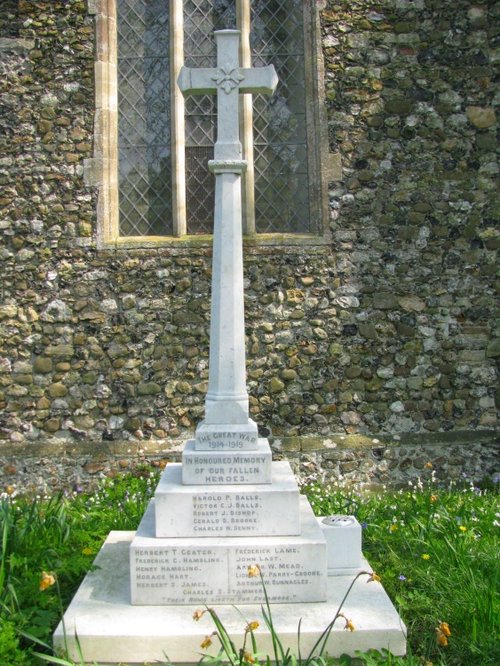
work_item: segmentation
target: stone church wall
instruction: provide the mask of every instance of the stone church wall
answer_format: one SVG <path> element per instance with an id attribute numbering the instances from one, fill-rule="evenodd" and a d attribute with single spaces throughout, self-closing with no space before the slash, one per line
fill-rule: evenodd
<path id="1" fill-rule="evenodd" d="M 496 323 L 498 225 L 496 221 L 494 75 L 498 54 L 493 45 L 500 3 L 432 0 L 340 0 L 322 3 L 322 34 L 330 149 L 341 154 L 343 180 L 329 183 L 331 243 L 327 246 L 267 248 L 250 245 L 245 252 L 249 390 L 253 417 L 282 449 L 306 453 L 309 442 L 326 442 L 335 434 L 398 438 L 473 431 L 493 442 L 499 397 L 496 369 L 500 348 Z M 0 143 L 0 281 L 0 458 L 70 451 L 120 447 L 119 457 L 147 446 L 164 451 L 189 434 L 202 416 L 207 377 L 210 250 L 196 245 L 184 252 L 170 248 L 96 251 L 96 190 L 83 184 L 83 160 L 92 156 L 94 101 L 94 24 L 86 3 L 76 0 L 22 0 L 0 8 Z"/>

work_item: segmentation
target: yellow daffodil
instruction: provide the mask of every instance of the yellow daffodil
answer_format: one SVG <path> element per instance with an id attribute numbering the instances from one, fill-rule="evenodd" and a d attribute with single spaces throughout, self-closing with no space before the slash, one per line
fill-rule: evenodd
<path id="1" fill-rule="evenodd" d="M 255 662 L 255 657 L 249 653 L 248 652 L 244 652 L 243 657 L 243 661 L 247 663 L 254 664 Z"/>
<path id="2" fill-rule="evenodd" d="M 347 618 L 344 614 L 340 612 L 337 616 L 343 618 L 345 621 L 344 630 L 354 631 L 355 627 L 351 620 Z"/>
<path id="3" fill-rule="evenodd" d="M 436 638 L 438 645 L 444 647 L 448 646 L 448 637 L 451 636 L 451 631 L 448 623 L 444 622 L 440 622 L 436 630 Z"/>
<path id="4" fill-rule="evenodd" d="M 374 572 L 372 572 L 369 577 L 367 581 L 368 583 L 371 582 L 381 582 L 381 579 L 379 575 Z"/>
<path id="5" fill-rule="evenodd" d="M 433 466 L 432 462 L 429 461 L 425 463 L 424 466 L 425 469 L 432 469 L 433 467 Z"/>
<path id="6" fill-rule="evenodd" d="M 349 618 L 346 622 L 344 629 L 352 632 L 355 631 L 355 627 L 351 620 Z"/>
<path id="7" fill-rule="evenodd" d="M 249 622 L 246 627 L 245 630 L 246 633 L 255 631 L 259 626 L 259 622 L 255 620 L 250 622 Z"/>
<path id="8" fill-rule="evenodd" d="M 257 565 L 252 565 L 248 566 L 248 576 L 251 577 L 258 577 L 260 574 L 260 567 Z"/>
<path id="9" fill-rule="evenodd" d="M 430 555 L 428 553 L 424 553 L 423 555 L 422 553 L 422 559 L 426 561 L 430 560 Z"/>
<path id="10" fill-rule="evenodd" d="M 201 649 L 205 649 L 211 646 L 212 644 L 212 635 L 205 636 L 205 638 L 200 645 Z"/>
<path id="11" fill-rule="evenodd" d="M 460 531 L 462 532 L 466 532 L 467 530 L 467 529 L 464 525 L 460 525 L 459 528 Z"/>
<path id="12" fill-rule="evenodd" d="M 451 631 L 448 623 L 444 622 L 440 622 L 438 629 L 441 632 L 447 637 L 451 636 Z"/>
<path id="13" fill-rule="evenodd" d="M 436 494 L 432 494 L 431 496 L 430 494 L 430 502 L 433 503 L 437 501 L 438 497 Z"/>
<path id="14" fill-rule="evenodd" d="M 448 642 L 447 637 L 443 633 L 438 630 L 437 631 L 437 635 L 436 639 L 439 646 L 445 647 L 448 646 Z"/>
<path id="15" fill-rule="evenodd" d="M 44 591 L 55 584 L 56 580 L 55 576 L 52 574 L 44 571 L 43 570 L 41 579 L 39 585 L 39 589 L 40 591 Z"/>
<path id="16" fill-rule="evenodd" d="M 193 614 L 193 620 L 195 621 L 199 621 L 203 616 L 206 611 L 204 610 L 197 609 Z"/>

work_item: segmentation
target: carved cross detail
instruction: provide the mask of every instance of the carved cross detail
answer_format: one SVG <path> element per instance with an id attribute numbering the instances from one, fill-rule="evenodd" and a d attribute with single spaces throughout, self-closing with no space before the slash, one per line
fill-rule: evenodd
<path id="1" fill-rule="evenodd" d="M 218 73 L 210 78 L 216 82 L 217 86 L 222 88 L 227 95 L 242 82 L 245 78 L 236 68 L 222 67 L 216 72 Z"/>
<path id="2" fill-rule="evenodd" d="M 239 30 L 223 30 L 215 32 L 217 44 L 217 68 L 192 68 L 182 67 L 178 79 L 178 85 L 184 96 L 216 93 L 218 98 L 218 108 L 217 141 L 214 154 L 215 160 L 239 160 L 243 156 L 239 137 L 239 93 L 261 93 L 272 94 L 278 82 L 277 76 L 273 66 L 254 68 L 239 68 Z"/>

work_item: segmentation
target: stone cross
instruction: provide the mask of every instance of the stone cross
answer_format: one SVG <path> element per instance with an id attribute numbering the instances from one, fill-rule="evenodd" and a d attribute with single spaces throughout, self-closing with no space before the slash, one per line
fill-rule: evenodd
<path id="1" fill-rule="evenodd" d="M 214 33 L 217 45 L 217 66 L 213 68 L 201 68 L 197 69 L 182 67 L 178 79 L 179 88 L 185 96 L 217 93 L 217 139 L 214 152 L 214 160 L 241 160 L 242 150 L 239 138 L 239 93 L 258 93 L 273 94 L 278 81 L 274 66 L 255 68 L 239 68 L 239 42 L 240 30 L 221 30 Z"/>
<path id="2" fill-rule="evenodd" d="M 239 138 L 239 93 L 273 93 L 278 81 L 274 66 L 258 68 L 240 68 L 239 63 L 239 31 L 232 30 L 215 31 L 217 47 L 217 66 L 213 68 L 182 68 L 178 78 L 178 85 L 184 96 L 217 93 L 217 139 L 214 150 L 214 160 L 209 162 L 209 167 L 216 177 L 214 227 L 209 371 L 209 383 L 205 403 L 205 420 L 197 427 L 195 447 L 200 450 L 213 449 L 226 450 L 257 449 L 257 426 L 249 417 L 248 395 L 246 385 L 242 234 L 241 176 L 246 167 Z"/>

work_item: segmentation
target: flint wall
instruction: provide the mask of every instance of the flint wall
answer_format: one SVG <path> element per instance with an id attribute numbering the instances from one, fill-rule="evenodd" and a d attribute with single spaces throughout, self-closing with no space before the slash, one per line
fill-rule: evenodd
<path id="1" fill-rule="evenodd" d="M 488 433 L 494 442 L 498 402 L 497 365 L 499 354 L 497 295 L 498 203 L 496 196 L 494 69 L 499 57 L 494 42 L 500 3 L 432 0 L 339 1 L 323 3 L 321 15 L 329 148 L 341 156 L 342 178 L 329 184 L 331 242 L 326 246 L 268 248 L 251 245 L 245 251 L 249 389 L 252 415 L 280 449 L 309 449 L 308 442 L 327 442 L 337 434 L 391 439 L 412 434 L 425 444 L 434 433 Z M 163 441 L 168 448 L 190 433 L 202 416 L 207 377 L 210 249 L 196 244 L 186 252 L 163 248 L 97 251 L 96 246 L 96 190 L 83 182 L 83 160 L 93 155 L 95 21 L 84 1 L 24 1 L 2 5 L 0 16 L 2 153 L 0 158 L 1 302 L 0 309 L 0 455 L 5 464 L 16 454 L 39 456 L 45 451 L 105 450 L 109 443 L 134 452 Z"/>

